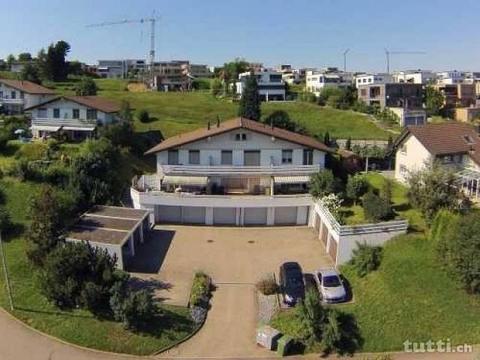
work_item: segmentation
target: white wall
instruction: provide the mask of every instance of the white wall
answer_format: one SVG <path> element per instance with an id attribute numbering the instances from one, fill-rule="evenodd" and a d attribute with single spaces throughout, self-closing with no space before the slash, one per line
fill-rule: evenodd
<path id="1" fill-rule="evenodd" d="M 49 95 L 45 94 L 32 94 L 26 93 L 14 88 L 8 86 L 0 82 L 0 92 L 3 92 L 3 98 L 10 99 L 12 98 L 12 92 L 16 93 L 15 94 L 15 99 L 21 99 L 23 94 L 24 98 L 23 107 L 26 108 L 45 102 L 57 96 L 53 94 Z"/>
<path id="2" fill-rule="evenodd" d="M 426 163 L 430 162 L 432 158 L 430 153 L 420 142 L 417 138 L 412 135 L 408 135 L 408 139 L 404 140 L 403 145 L 398 148 L 396 152 L 395 177 L 399 182 L 405 182 L 409 172 L 419 171 L 424 168 Z M 406 169 L 408 171 L 401 171 L 402 168 Z M 406 152 L 401 151 L 405 147 Z"/>

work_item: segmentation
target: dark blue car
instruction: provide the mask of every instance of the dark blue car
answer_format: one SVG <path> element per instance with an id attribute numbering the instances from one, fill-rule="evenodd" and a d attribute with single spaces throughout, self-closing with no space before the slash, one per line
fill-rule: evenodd
<path id="1" fill-rule="evenodd" d="M 289 306 L 293 306 L 300 300 L 304 299 L 305 295 L 305 288 L 302 269 L 298 263 L 294 262 L 285 262 L 280 267 L 280 278 L 279 276 L 281 291 L 282 289 L 283 299 L 284 303 Z"/>

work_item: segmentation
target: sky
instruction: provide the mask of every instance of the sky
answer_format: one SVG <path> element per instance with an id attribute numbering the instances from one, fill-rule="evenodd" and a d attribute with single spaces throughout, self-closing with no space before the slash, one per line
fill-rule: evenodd
<path id="1" fill-rule="evenodd" d="M 71 46 L 70 59 L 94 64 L 99 59 L 146 58 L 149 50 L 149 29 L 147 24 L 132 23 L 105 27 L 86 27 L 90 24 L 127 19 L 140 19 L 151 15 L 154 10 L 161 19 L 157 24 L 156 39 L 156 60 L 187 59 L 194 63 L 218 65 L 238 57 L 272 66 L 289 63 L 296 67 L 310 67 L 343 66 L 343 51 L 348 48 L 347 69 L 354 71 L 385 71 L 385 48 L 394 51 L 422 51 L 426 54 L 404 55 L 391 55 L 391 69 L 472 70 L 480 71 L 480 48 L 478 40 L 480 0 L 463 0 L 455 2 L 448 0 L 249 0 L 75 0 L 0 0 L 1 8 L 0 58 L 26 51 L 36 55 L 39 49 L 57 40 L 66 40 Z"/>

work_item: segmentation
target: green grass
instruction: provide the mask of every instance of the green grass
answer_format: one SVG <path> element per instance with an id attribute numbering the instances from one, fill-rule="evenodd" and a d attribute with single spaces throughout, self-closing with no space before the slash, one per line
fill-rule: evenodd
<path id="1" fill-rule="evenodd" d="M 160 130 L 164 136 L 168 137 L 206 125 L 209 120 L 213 122 L 219 117 L 225 120 L 236 116 L 238 105 L 230 100 L 226 99 L 218 99 L 212 96 L 209 91 L 199 91 L 186 93 L 176 92 L 131 92 L 127 91 L 128 82 L 124 80 L 96 79 L 99 90 L 98 95 L 118 101 L 128 100 L 135 110 L 146 109 L 154 120 L 146 124 L 136 122 L 136 130 L 142 132 L 152 130 Z M 324 134 L 327 130 L 334 138 L 373 139 L 388 139 L 389 133 L 376 125 L 363 114 L 350 111 L 343 111 L 304 102 L 293 102 L 279 103 L 271 102 L 262 104 L 263 115 L 267 116 L 275 110 L 283 110 L 288 112 L 290 117 L 304 126 L 311 135 Z M 73 94 L 74 82 L 52 83 L 58 92 L 65 94 Z"/>
<path id="2" fill-rule="evenodd" d="M 407 191 L 406 187 L 394 180 L 393 183 L 392 196 L 393 208 L 396 214 L 396 218 L 400 218 L 408 220 L 411 229 L 418 231 L 423 231 L 427 228 L 419 210 L 412 208 L 409 204 L 407 197 Z M 342 206 L 341 211 L 346 215 L 345 220 L 347 225 L 356 225 L 366 223 L 362 206 L 358 205 Z M 367 180 L 373 188 L 380 191 L 382 188 L 386 180 L 380 173 L 370 172 L 366 174 Z"/>
<path id="3" fill-rule="evenodd" d="M 89 312 L 81 310 L 69 311 L 61 311 L 49 302 L 41 293 L 35 271 L 28 262 L 25 253 L 27 244 L 23 234 L 28 222 L 26 211 L 31 195 L 37 191 L 40 185 L 28 182 L 21 182 L 11 178 L 4 178 L 0 181 L 0 185 L 6 196 L 6 207 L 19 229 L 19 235 L 8 239 L 5 245 L 5 252 L 10 275 L 14 298 L 15 309 L 12 314 L 36 329 L 71 343 L 101 350 L 142 355 L 151 354 L 188 336 L 193 330 L 194 326 L 189 316 L 187 308 L 168 306 L 162 305 L 163 317 L 152 320 L 152 330 L 147 334 L 138 334 L 125 330 L 120 323 L 96 319 Z M 7 295 L 6 297 L 3 269 L 0 273 L 0 305 L 8 309 Z"/>
<path id="4" fill-rule="evenodd" d="M 480 344 L 480 298 L 465 293 L 441 268 L 435 258 L 435 252 L 432 245 L 424 236 L 417 233 L 398 237 L 385 245 L 382 263 L 379 269 L 363 278 L 359 278 L 351 265 L 341 266 L 341 271 L 350 283 L 354 297 L 354 303 L 336 306 L 338 310 L 354 315 L 364 342 L 361 351 L 366 352 L 394 351 L 403 349 L 403 342 L 407 339 L 411 341 L 445 340 L 450 339 L 453 344 Z M 295 337 L 300 333 L 301 327 L 295 319 L 293 309 L 279 313 L 271 324 L 281 331 Z"/>

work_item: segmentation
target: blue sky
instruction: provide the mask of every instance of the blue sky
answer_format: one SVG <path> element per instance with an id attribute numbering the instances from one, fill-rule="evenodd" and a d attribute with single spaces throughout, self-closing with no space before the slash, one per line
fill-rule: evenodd
<path id="1" fill-rule="evenodd" d="M 62 39 L 70 43 L 72 47 L 70 58 L 93 63 L 98 59 L 127 58 L 145 58 L 149 47 L 148 26 L 133 24 L 89 29 L 85 25 L 98 22 L 141 18 L 150 14 L 154 8 L 162 18 L 157 28 L 157 59 L 189 59 L 194 62 L 218 65 L 235 57 L 242 57 L 272 66 L 282 63 L 290 63 L 296 66 L 343 66 L 342 51 L 349 47 L 348 68 L 354 70 L 385 71 L 385 56 L 382 49 L 425 51 L 426 55 L 397 55 L 391 59 L 391 69 L 418 68 L 440 70 L 451 69 L 480 70 L 480 48 L 478 44 L 480 1 L 476 0 L 404 0 L 400 1 L 382 0 L 246 0 L 239 1 L 223 0 L 76 0 L 0 0 L 1 7 L 0 18 L 1 29 L 0 59 L 11 53 L 26 51 L 34 53 L 51 42 Z"/>

